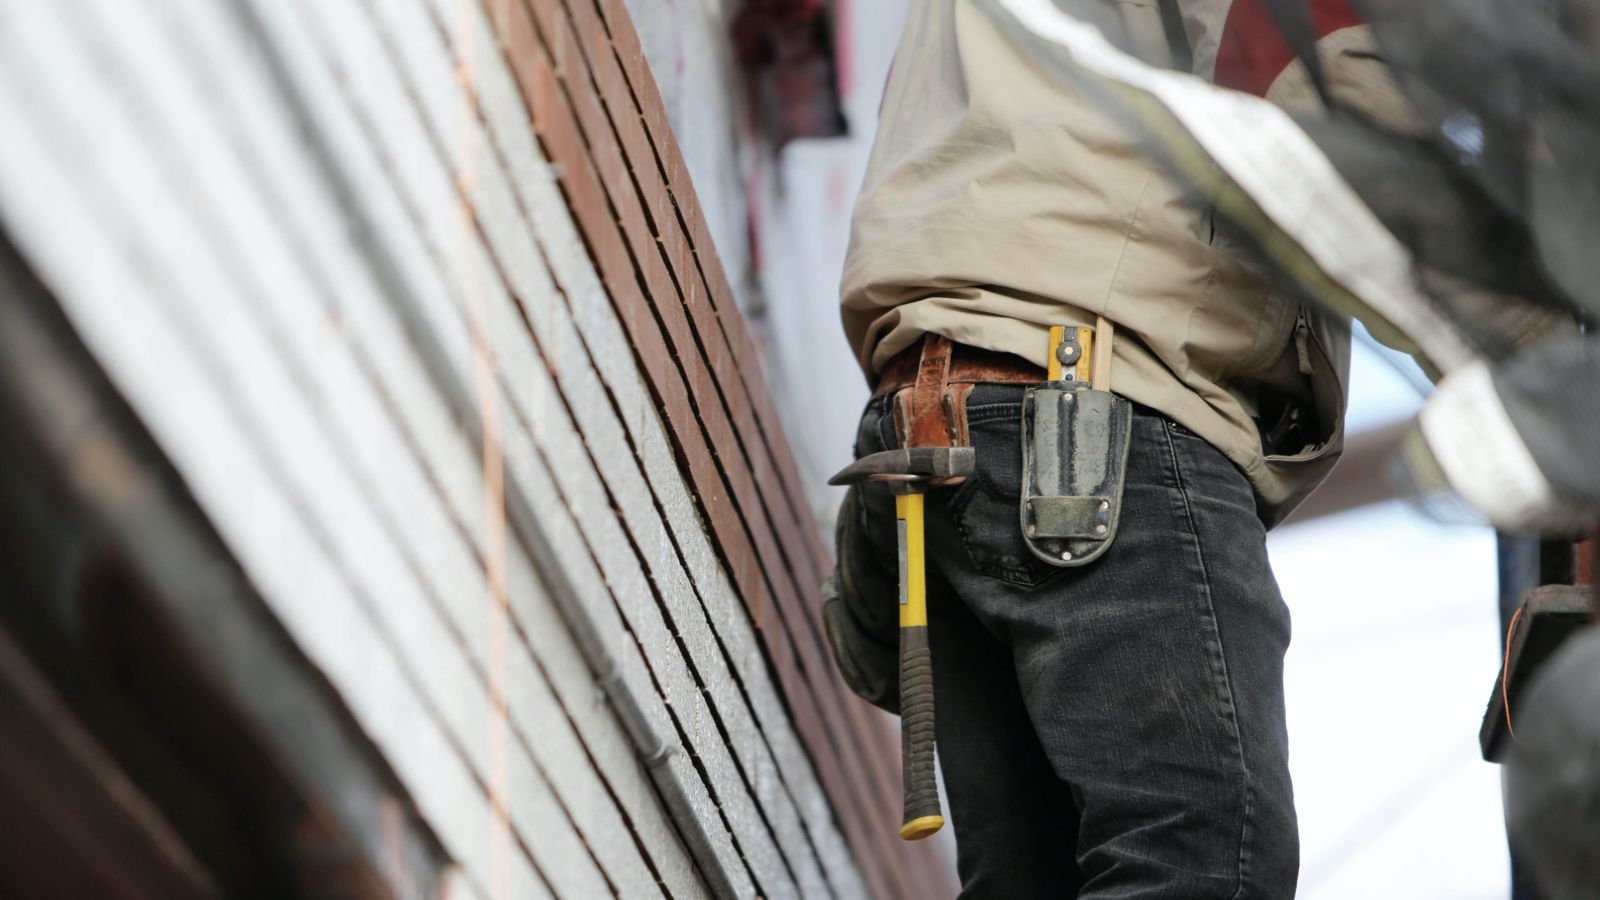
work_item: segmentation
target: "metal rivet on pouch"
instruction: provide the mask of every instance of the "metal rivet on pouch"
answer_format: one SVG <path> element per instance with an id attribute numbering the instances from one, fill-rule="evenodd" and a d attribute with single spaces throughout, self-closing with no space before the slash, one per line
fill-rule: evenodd
<path id="1" fill-rule="evenodd" d="M 1095 525 L 1095 533 L 1099 534 L 1103 534 L 1107 532 L 1107 526 L 1103 524 Z"/>
<path id="2" fill-rule="evenodd" d="M 1069 561 L 1073 559 L 1073 554 L 1069 551 L 1061 551 L 1060 558 L 1064 561 Z"/>

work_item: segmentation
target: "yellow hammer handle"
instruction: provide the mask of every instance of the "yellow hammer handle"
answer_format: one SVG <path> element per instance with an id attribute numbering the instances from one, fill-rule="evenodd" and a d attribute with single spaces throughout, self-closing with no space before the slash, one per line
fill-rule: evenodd
<path id="1" fill-rule="evenodd" d="M 897 523 L 899 528 L 901 583 L 899 622 L 901 628 L 927 625 L 924 538 L 925 496 L 921 493 L 904 493 L 895 496 Z"/>
<path id="2" fill-rule="evenodd" d="M 932 663 L 927 630 L 926 565 L 924 539 L 925 497 L 920 493 L 910 492 L 896 495 L 900 579 L 900 661 L 902 757 L 904 792 L 904 812 L 900 836 L 906 840 L 918 840 L 937 832 L 944 825 L 934 767 L 935 727 Z"/>

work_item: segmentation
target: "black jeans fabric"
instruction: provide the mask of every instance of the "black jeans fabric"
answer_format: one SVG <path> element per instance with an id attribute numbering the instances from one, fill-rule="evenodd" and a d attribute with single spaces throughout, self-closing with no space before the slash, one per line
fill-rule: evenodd
<path id="1" fill-rule="evenodd" d="M 1290 635 L 1289 617 L 1270 568 L 1251 490 L 1242 473 L 1211 445 L 1157 413 L 1137 407 L 1119 535 L 1104 557 L 1080 569 L 1055 568 L 1031 557 L 1019 534 L 1021 386 L 977 387 L 968 402 L 969 431 L 977 456 L 977 473 L 961 485 L 932 492 L 927 505 L 929 624 L 935 672 L 938 747 L 957 844 L 963 898 L 1286 898 L 1294 895 L 1298 865 L 1298 840 L 1287 758 L 1282 666 Z M 886 488 L 876 484 L 865 493 L 864 515 L 872 543 L 890 567 L 895 564 L 893 501 Z M 858 433 L 857 455 L 896 446 L 887 398 L 869 403 Z"/>

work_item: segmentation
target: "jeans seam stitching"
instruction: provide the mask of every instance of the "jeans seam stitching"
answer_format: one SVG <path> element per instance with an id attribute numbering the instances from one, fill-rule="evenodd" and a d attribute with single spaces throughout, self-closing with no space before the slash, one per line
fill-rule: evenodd
<path id="1" fill-rule="evenodd" d="M 987 404 L 976 406 L 969 405 L 966 409 L 966 414 L 969 424 L 976 422 L 1003 421 L 1009 418 L 1020 415 L 1022 407 L 1021 403 L 1004 403 L 1002 404 Z"/>
<path id="2" fill-rule="evenodd" d="M 1227 711 L 1240 769 L 1244 776 L 1244 794 L 1239 835 L 1238 874 L 1233 898 L 1241 897 L 1245 888 L 1248 857 L 1246 833 L 1249 828 L 1253 780 L 1244 756 L 1231 677 L 1222 647 L 1210 582 L 1209 571 L 1175 445 L 1169 428 L 1163 428 L 1163 435 L 1169 454 L 1182 505 L 1184 518 L 1194 542 L 1195 554 L 1201 570 L 1201 581 L 1211 633 L 1210 637 L 1216 649 L 1214 663 L 1220 666 Z"/>

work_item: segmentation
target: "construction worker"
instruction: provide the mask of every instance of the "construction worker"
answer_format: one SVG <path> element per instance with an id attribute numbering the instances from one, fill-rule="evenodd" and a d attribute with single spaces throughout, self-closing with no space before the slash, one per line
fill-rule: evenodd
<path id="1" fill-rule="evenodd" d="M 926 493 L 927 627 L 933 663 L 938 745 L 965 897 L 1292 897 L 1298 874 L 1298 839 L 1289 773 L 1282 676 L 1291 623 L 1268 562 L 1264 535 L 1324 478 L 1340 453 L 1349 356 L 1348 324 L 1278 293 L 1225 225 L 1142 151 L 1131 129 L 1029 60 L 976 0 L 919 0 L 911 5 L 881 108 L 878 134 L 857 206 L 842 286 L 843 326 L 875 391 L 859 424 L 857 457 L 908 446 L 919 432 L 976 451 L 973 474 Z M 1046 379 L 1051 327 L 1090 328 L 1113 393 L 1129 402 L 1125 464 L 1109 478 L 1099 507 L 1115 516 L 1077 557 L 1031 534 L 1032 464 L 1024 450 L 1026 391 Z M 1259 2 L 1212 0 L 1140 3 L 1083 1 L 1064 5 L 1141 59 L 1316 109 L 1302 68 L 1270 41 L 1275 33 Z M 896 710 L 891 594 L 898 550 L 890 485 L 870 482 L 852 490 L 840 512 L 838 592 L 824 608 L 836 656 L 852 688 L 882 706 Z M 1359 23 L 1340 4 L 1320 4 L 1314 25 L 1327 49 L 1323 74 L 1337 92 L 1370 90 L 1384 76 Z"/>

